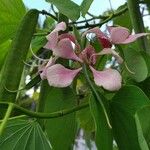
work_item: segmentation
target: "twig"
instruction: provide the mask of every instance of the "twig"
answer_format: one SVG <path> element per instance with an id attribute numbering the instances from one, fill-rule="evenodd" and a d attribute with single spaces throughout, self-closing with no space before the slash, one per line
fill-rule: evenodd
<path id="1" fill-rule="evenodd" d="M 118 12 L 115 13 L 108 16 L 107 17 L 106 19 L 99 23 L 93 24 L 86 24 L 82 26 L 77 26 L 76 28 L 80 30 L 80 29 L 91 28 L 98 26 L 100 27 L 107 22 L 114 18 L 119 16 L 127 11 L 129 9 L 126 7 L 124 8 Z M 72 27 L 68 28 L 71 30 L 72 30 Z"/>
<path id="2" fill-rule="evenodd" d="M 41 13 L 41 14 L 50 16 L 52 18 L 57 21 L 58 21 L 58 18 L 53 15 L 52 14 L 47 12 L 48 11 L 43 10 L 39 12 Z"/>
<path id="3" fill-rule="evenodd" d="M 87 103 L 85 103 L 79 106 L 74 107 L 70 109 L 66 109 L 55 112 L 50 113 L 46 113 L 34 112 L 19 106 L 19 105 L 9 102 L 0 102 L 0 105 L 4 107 L 4 108 L 11 105 L 14 109 L 14 110 L 16 109 L 17 111 L 22 113 L 28 116 L 35 118 L 44 118 L 42 119 L 46 118 L 48 119 L 52 118 L 56 118 L 61 117 L 66 115 L 80 110 L 89 106 L 89 104 Z"/>

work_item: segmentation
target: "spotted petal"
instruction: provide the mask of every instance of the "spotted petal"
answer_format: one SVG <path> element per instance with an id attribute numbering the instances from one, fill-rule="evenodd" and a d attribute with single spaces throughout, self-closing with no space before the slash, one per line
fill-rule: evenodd
<path id="1" fill-rule="evenodd" d="M 94 69 L 94 68 L 90 66 L 91 71 L 93 72 L 94 80 L 94 81 L 97 86 L 101 86 L 105 89 L 111 91 L 119 90 L 121 87 L 121 80 L 122 80 L 121 76 L 117 70 L 111 69 L 107 69 L 103 71 L 98 71 Z"/>
<path id="2" fill-rule="evenodd" d="M 44 48 L 48 49 L 52 49 L 56 47 L 58 40 L 58 33 L 59 31 L 63 31 L 66 29 L 66 25 L 65 22 L 60 22 L 62 23 L 57 24 L 54 30 L 48 35 L 46 37 L 48 41 L 44 47 Z"/>
<path id="3" fill-rule="evenodd" d="M 114 44 L 119 44 L 123 42 L 128 38 L 130 34 L 128 29 L 123 27 L 108 27 L 108 30 L 110 33 L 111 42 Z"/>
<path id="4" fill-rule="evenodd" d="M 75 54 L 75 53 L 73 49 L 73 47 L 71 41 L 67 38 L 63 39 L 58 42 L 57 48 L 56 46 L 54 50 L 53 48 L 53 53 L 54 55 L 62 58 L 75 60 L 81 62 L 83 61 Z"/>
<path id="5" fill-rule="evenodd" d="M 59 87 L 66 87 L 70 85 L 75 77 L 79 72 L 82 68 L 77 69 L 73 70 L 68 69 L 63 66 L 60 64 L 56 64 L 48 68 L 47 69 L 46 74 L 48 82 L 50 86 Z"/>

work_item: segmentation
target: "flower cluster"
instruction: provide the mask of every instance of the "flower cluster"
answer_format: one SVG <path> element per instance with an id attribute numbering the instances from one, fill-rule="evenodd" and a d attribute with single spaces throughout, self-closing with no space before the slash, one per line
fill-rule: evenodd
<path id="1" fill-rule="evenodd" d="M 91 71 L 93 75 L 95 84 L 98 86 L 102 86 L 103 88 L 107 90 L 112 91 L 120 89 L 122 80 L 122 78 L 120 74 L 117 70 L 110 68 L 104 68 L 104 70 L 100 71 L 96 70 L 94 67 L 95 63 L 96 65 L 97 56 L 100 55 L 105 55 L 110 54 L 115 57 L 120 65 L 123 61 L 123 60 L 118 54 L 115 50 L 111 49 L 112 45 L 115 44 L 125 44 L 130 43 L 134 41 L 139 37 L 147 35 L 147 33 L 141 33 L 133 35 L 130 35 L 130 34 L 129 30 L 123 27 L 108 27 L 109 36 L 100 31 L 98 27 L 91 29 L 87 31 L 82 34 L 82 37 L 89 33 L 94 33 L 99 41 L 103 48 L 100 52 L 96 53 L 94 48 L 93 46 L 89 44 L 82 50 L 81 49 L 76 39 L 73 35 L 69 33 L 65 33 L 60 35 L 57 33 L 60 31 L 65 31 L 66 29 L 66 25 L 64 22 L 60 22 L 62 23 L 57 24 L 54 30 L 46 37 L 48 41 L 44 48 L 49 49 L 53 52 L 53 56 L 52 56 L 47 64 L 40 67 L 39 71 L 42 79 L 47 79 L 50 86 L 59 87 L 66 87 L 70 85 L 75 77 L 82 69 L 82 67 L 73 70 L 66 68 L 61 64 L 59 64 L 55 63 L 58 57 L 71 60 L 78 62 L 80 64 L 84 63 L 88 64 Z M 81 52 L 80 54 L 76 54 L 76 49 L 80 50 Z M 74 44 L 75 46 L 72 45 Z"/>

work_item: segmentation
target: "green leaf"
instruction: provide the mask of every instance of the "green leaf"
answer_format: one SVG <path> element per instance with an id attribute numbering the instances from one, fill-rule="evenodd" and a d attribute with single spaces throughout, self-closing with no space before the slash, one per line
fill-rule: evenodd
<path id="1" fill-rule="evenodd" d="M 60 2 L 60 0 L 46 0 L 46 1 L 51 3 L 55 5 L 59 11 L 70 19 L 74 21 L 78 19 L 80 16 L 80 6 L 73 2 L 74 1 L 68 0 L 63 0 L 63 2 Z"/>
<path id="2" fill-rule="evenodd" d="M 141 109 L 138 111 L 137 112 L 135 116 L 136 120 L 139 121 L 140 126 L 141 126 L 144 137 L 147 143 L 149 148 L 150 148 L 150 119 L 149 115 L 150 113 L 150 105 L 148 106 L 146 106 Z"/>
<path id="3" fill-rule="evenodd" d="M 83 17 L 85 17 L 85 16 L 89 9 L 93 1 L 94 0 L 83 0 L 80 7 L 81 11 Z"/>
<path id="4" fill-rule="evenodd" d="M 95 128 L 95 126 L 94 121 L 89 108 L 84 108 L 86 109 L 83 109 L 77 112 L 77 118 L 79 122 L 80 128 L 84 129 L 84 131 L 91 132 L 93 132 Z"/>
<path id="5" fill-rule="evenodd" d="M 135 115 L 136 127 L 137 127 L 138 139 L 140 144 L 142 148 L 142 149 L 147 150 L 149 150 L 148 146 L 144 137 L 141 125 L 139 120 L 138 115 Z M 145 122 L 147 122 L 146 120 Z"/>
<path id="6" fill-rule="evenodd" d="M 127 10 L 126 12 L 118 16 L 113 19 L 113 24 L 116 25 L 122 26 L 128 28 L 130 31 L 132 28 L 131 22 L 130 18 L 129 13 Z M 119 7 L 116 11 L 117 12 L 125 8 L 126 6 L 127 8 L 127 4 L 126 3 L 120 6 Z"/>
<path id="7" fill-rule="evenodd" d="M 43 28 L 46 29 L 44 28 L 48 29 L 51 29 L 52 25 L 56 22 L 55 21 L 54 19 L 50 17 L 46 17 L 46 19 L 44 21 Z"/>
<path id="8" fill-rule="evenodd" d="M 50 141 L 54 150 L 66 150 L 71 149 L 71 148 L 74 143 L 74 141 L 76 133 L 76 126 L 75 113 L 73 113 L 57 118 L 51 119 L 47 119 L 45 125 L 45 131 L 46 131 Z M 45 112 L 51 112 L 58 111 L 64 109 L 73 108 L 71 107 L 75 106 L 75 102 L 76 98 L 72 91 L 73 90 L 69 87 L 65 88 L 56 88 L 50 87 L 47 83 L 47 85 L 45 88 L 43 98 L 45 98 L 46 103 L 45 106 Z"/>
<path id="9" fill-rule="evenodd" d="M 6 55 L 10 46 L 11 42 L 11 40 L 9 40 L 1 44 L 0 45 L 0 70 L 4 62 L 5 58 Z"/>
<path id="10" fill-rule="evenodd" d="M 146 53 L 145 51 L 141 51 L 141 53 L 145 60 L 147 65 L 148 71 L 148 76 L 150 76 L 150 54 Z"/>
<path id="11" fill-rule="evenodd" d="M 51 148 L 49 142 L 43 132 L 41 128 L 37 122 L 32 120 L 17 120 L 19 119 L 15 120 L 9 121 L 7 126 L 5 130 L 3 135 L 1 136 L 0 137 L 0 149 L 3 150 L 51 150 Z"/>
<path id="12" fill-rule="evenodd" d="M 148 75 L 148 70 L 147 65 L 144 58 L 142 58 L 144 57 L 140 54 L 141 53 L 133 49 L 128 47 L 128 48 L 125 49 L 124 52 L 125 59 L 127 63 L 127 65 L 130 70 L 130 71 L 134 72 L 132 73 L 127 74 L 132 78 L 136 80 L 138 82 L 140 82 L 144 80 Z"/>
<path id="13" fill-rule="evenodd" d="M 136 112 L 144 106 L 149 105 L 150 103 L 149 99 L 146 96 L 138 87 L 134 86 L 126 86 L 122 88 L 121 88 L 113 98 L 110 107 L 111 111 L 112 123 L 113 131 L 115 139 L 118 145 L 119 149 L 124 150 L 145 150 L 143 146 L 143 142 L 139 139 L 141 139 L 143 135 L 138 132 L 137 129 L 135 120 L 134 116 Z"/>
<path id="14" fill-rule="evenodd" d="M 113 140 L 112 136 L 112 132 L 109 126 L 108 125 L 105 115 L 101 106 L 99 102 L 92 96 L 91 95 L 90 102 L 90 108 L 95 122 L 96 134 L 96 141 L 97 149 L 102 150 L 112 150 L 113 146 L 112 144 Z M 102 98 L 104 103 L 107 104 L 107 100 L 102 97 L 101 95 L 101 99 Z M 108 105 L 105 105 L 105 106 L 108 112 Z"/>
<path id="15" fill-rule="evenodd" d="M 25 7 L 22 1 L 23 0 L 1 0 L 0 3 L 0 43 L 2 43 L 7 40 L 13 37 L 16 32 L 18 25 L 19 25 L 21 20 L 25 13 Z"/>

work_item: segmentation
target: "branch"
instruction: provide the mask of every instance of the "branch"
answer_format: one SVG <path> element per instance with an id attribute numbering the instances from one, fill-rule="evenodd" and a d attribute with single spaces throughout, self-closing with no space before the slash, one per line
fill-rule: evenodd
<path id="1" fill-rule="evenodd" d="M 97 26 L 101 27 L 102 25 L 106 23 L 112 19 L 121 15 L 127 11 L 129 9 L 126 7 L 121 10 L 115 13 L 108 16 L 107 17 L 106 19 L 99 23 L 93 24 L 86 23 L 85 25 L 81 26 L 77 26 L 76 28 L 80 30 L 81 29 L 88 28 L 92 28 Z M 70 27 L 70 30 L 72 30 L 72 27 Z"/>
<path id="2" fill-rule="evenodd" d="M 54 20 L 58 21 L 58 18 L 53 15 L 52 14 L 47 12 L 48 11 L 43 10 L 39 12 L 43 15 L 47 15 L 54 19 Z"/>
<path id="3" fill-rule="evenodd" d="M 52 118 L 56 118 L 61 117 L 66 115 L 80 110 L 89 106 L 89 104 L 87 103 L 83 104 L 79 106 L 74 107 L 70 109 L 66 109 L 55 112 L 49 113 L 44 113 L 29 111 L 29 110 L 19 106 L 19 105 L 9 102 L 0 102 L 0 105 L 4 107 L 8 107 L 8 105 L 12 105 L 14 109 L 18 110 L 18 112 L 20 112 L 28 116 L 36 118 L 45 118 L 49 119 Z"/>
<path id="4" fill-rule="evenodd" d="M 1 125 L 0 126 L 0 135 L 2 135 L 4 129 L 9 118 L 9 117 L 11 114 L 14 107 L 13 103 L 9 103 L 8 106 L 8 108 L 5 115 L 3 120 L 2 121 Z"/>

